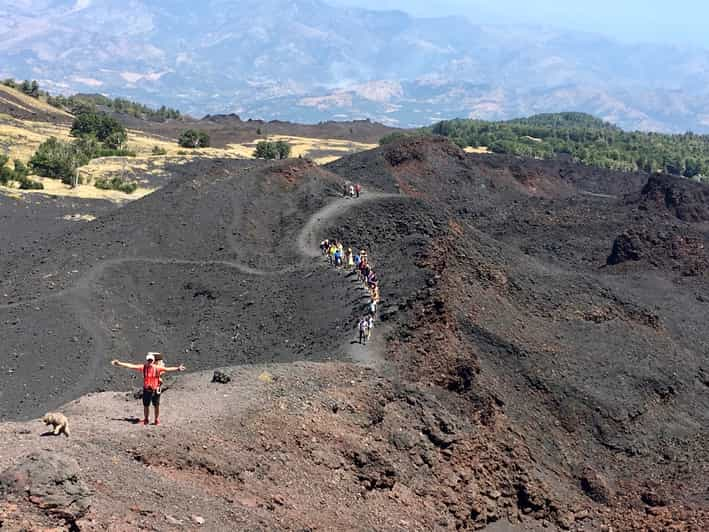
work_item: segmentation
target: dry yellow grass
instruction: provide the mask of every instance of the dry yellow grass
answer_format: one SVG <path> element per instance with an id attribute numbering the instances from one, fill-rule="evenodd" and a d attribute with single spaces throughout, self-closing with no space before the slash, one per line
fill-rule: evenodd
<path id="1" fill-rule="evenodd" d="M 189 157 L 177 156 L 144 156 L 140 157 L 105 157 L 92 160 L 88 165 L 79 168 L 79 173 L 82 183 L 88 184 L 95 183 L 98 178 L 109 179 L 117 176 L 129 181 L 137 181 L 149 187 L 149 180 L 145 178 L 146 175 L 155 176 L 161 176 L 167 174 L 164 168 L 167 163 L 174 164 L 183 164 L 191 159 Z"/>
<path id="2" fill-rule="evenodd" d="M 464 148 L 464 151 L 468 153 L 479 154 L 487 154 L 492 153 L 487 146 L 479 146 L 477 147 L 468 147 Z"/>
<path id="3" fill-rule="evenodd" d="M 291 144 L 291 157 L 307 157 L 319 164 L 325 164 L 349 153 L 372 149 L 377 145 L 333 139 L 324 139 L 279 135 L 256 139 L 250 143 L 230 144 L 223 148 L 184 149 L 173 140 L 135 130 L 128 130 L 128 149 L 136 153 L 136 157 L 109 157 L 96 159 L 78 170 L 84 184 L 73 189 L 56 180 L 34 177 L 46 187 L 41 191 L 23 191 L 3 187 L 3 193 L 21 197 L 26 194 L 44 194 L 82 198 L 104 199 L 123 202 L 140 198 L 152 192 L 154 188 L 144 176 L 148 175 L 155 176 L 165 172 L 164 167 L 166 163 L 179 164 L 198 157 L 252 159 L 257 142 L 262 140 L 283 141 Z M 26 163 L 41 143 L 51 137 L 66 141 L 72 141 L 69 125 L 56 125 L 51 123 L 16 119 L 0 113 L 0 154 L 7 154 L 11 160 L 18 159 Z M 11 103 L 22 110 L 36 110 L 71 117 L 41 101 L 0 85 L 0 101 L 11 95 L 21 104 Z M 129 180 L 138 181 L 140 188 L 131 195 L 116 191 L 98 189 L 93 184 L 100 178 L 111 178 L 117 176 Z M 154 147 L 164 150 L 165 155 L 152 155 Z"/>
<path id="4" fill-rule="evenodd" d="M 229 144 L 226 149 L 240 157 L 251 158 L 258 142 L 267 140 L 274 141 L 283 140 L 291 145 L 291 157 L 306 157 L 312 159 L 319 164 L 326 164 L 348 154 L 375 148 L 377 145 L 337 139 L 323 139 L 303 137 L 279 135 L 275 135 L 268 138 L 259 138 L 248 143 L 236 144 Z M 325 155 L 316 155 L 320 152 L 334 152 L 337 154 Z"/>
<path id="5" fill-rule="evenodd" d="M 12 118 L 0 118 L 0 152 L 8 155 L 10 160 L 17 159 L 27 162 L 42 142 L 53 136 L 66 141 L 70 139 L 68 127 L 42 122 L 23 121 Z"/>
<path id="6" fill-rule="evenodd" d="M 27 195 L 40 194 L 86 199 L 96 199 L 107 200 L 120 203 L 132 201 L 140 198 L 152 193 L 155 189 L 140 187 L 131 194 L 128 194 L 113 190 L 103 190 L 89 184 L 80 185 L 74 188 L 64 184 L 60 180 L 40 177 L 33 177 L 33 179 L 42 183 L 45 189 L 41 190 L 22 190 L 0 186 L 0 190 L 6 195 L 15 197 Z"/>
<path id="7" fill-rule="evenodd" d="M 62 110 L 56 108 L 39 99 L 33 98 L 19 91 L 0 84 L 0 98 L 9 102 L 10 104 L 22 109 L 27 112 L 39 112 L 46 113 L 66 118 L 71 118 L 70 114 Z"/>

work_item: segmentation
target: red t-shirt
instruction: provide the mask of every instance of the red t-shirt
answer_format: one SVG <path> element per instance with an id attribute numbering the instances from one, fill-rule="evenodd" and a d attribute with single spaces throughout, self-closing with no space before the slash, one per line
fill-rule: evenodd
<path id="1" fill-rule="evenodd" d="M 161 384 L 159 382 L 160 376 L 165 370 L 164 368 L 156 366 L 155 364 L 146 364 L 138 371 L 142 371 L 144 379 L 143 387 L 144 389 L 157 390 Z"/>

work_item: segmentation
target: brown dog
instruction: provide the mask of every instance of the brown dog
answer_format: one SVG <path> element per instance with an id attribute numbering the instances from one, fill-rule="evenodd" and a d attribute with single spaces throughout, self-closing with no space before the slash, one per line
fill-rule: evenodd
<path id="1" fill-rule="evenodd" d="M 48 413 L 40 420 L 47 425 L 53 425 L 53 434 L 58 435 L 61 433 L 68 437 L 70 433 L 69 428 L 68 420 L 64 414 L 58 413 Z"/>

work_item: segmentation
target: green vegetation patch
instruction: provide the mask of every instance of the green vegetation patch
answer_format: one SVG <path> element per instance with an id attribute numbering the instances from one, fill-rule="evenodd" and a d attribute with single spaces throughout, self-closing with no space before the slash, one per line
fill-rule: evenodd
<path id="1" fill-rule="evenodd" d="M 558 113 L 537 115 L 527 118 L 500 122 L 460 119 L 440 122 L 424 130 L 430 133 L 447 136 L 462 147 L 477 147 L 484 146 L 497 153 L 548 159 L 566 155 L 585 165 L 624 171 L 664 172 L 685 177 L 699 179 L 709 175 L 709 135 L 698 135 L 691 133 L 676 135 L 624 131 L 613 125 L 583 113 Z"/>
<path id="2" fill-rule="evenodd" d="M 261 141 L 257 143 L 253 156 L 256 158 L 267 159 L 285 159 L 289 157 L 291 152 L 291 145 L 282 140 L 274 142 L 268 141 Z"/>
<path id="3" fill-rule="evenodd" d="M 185 148 L 205 148 L 210 146 L 210 137 L 206 132 L 201 130 L 187 129 L 181 133 L 178 139 L 178 146 Z"/>
<path id="4" fill-rule="evenodd" d="M 19 183 L 19 188 L 27 190 L 37 190 L 45 188 L 41 183 L 29 179 L 29 168 L 20 160 L 15 159 L 13 168 L 7 167 L 8 157 L 4 155 L 0 155 L 0 185 L 7 185 L 12 181 Z"/>
<path id="5" fill-rule="evenodd" d="M 105 114 L 92 111 L 86 111 L 77 115 L 74 120 L 70 134 L 76 139 L 72 142 L 64 142 L 52 136 L 42 143 L 30 160 L 29 164 L 33 171 L 39 176 L 61 179 L 64 183 L 73 185 L 78 183 L 78 168 L 87 164 L 93 159 L 101 157 L 116 156 L 135 156 L 135 153 L 126 148 L 127 136 L 126 130 L 119 122 Z"/>
<path id="6" fill-rule="evenodd" d="M 118 177 L 112 177 L 114 178 L 106 179 L 100 178 L 96 180 L 95 185 L 96 188 L 107 190 L 117 190 L 129 194 L 134 192 L 138 188 L 138 184 L 133 181 L 128 181 Z"/>

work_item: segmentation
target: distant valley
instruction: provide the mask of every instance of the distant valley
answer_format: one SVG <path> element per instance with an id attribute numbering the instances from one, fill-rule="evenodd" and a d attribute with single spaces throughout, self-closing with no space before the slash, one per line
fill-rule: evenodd
<path id="1" fill-rule="evenodd" d="M 416 127 L 453 117 L 501 120 L 545 112 L 584 111 L 625 128 L 669 132 L 709 132 L 709 52 L 668 46 L 620 44 L 599 36 L 535 27 L 497 27 L 480 25 L 461 17 L 418 19 L 401 12 L 380 12 L 331 6 L 320 0 L 208 0 L 198 5 L 182 1 L 91 1 L 45 0 L 34 2 L 11 0 L 0 5 L 4 25 L 0 30 L 0 77 L 37 79 L 54 93 L 95 92 L 125 97 L 155 105 L 165 104 L 196 116 L 232 111 L 246 117 L 313 123 L 329 119 L 344 120 L 369 118 L 391 126 Z"/>

